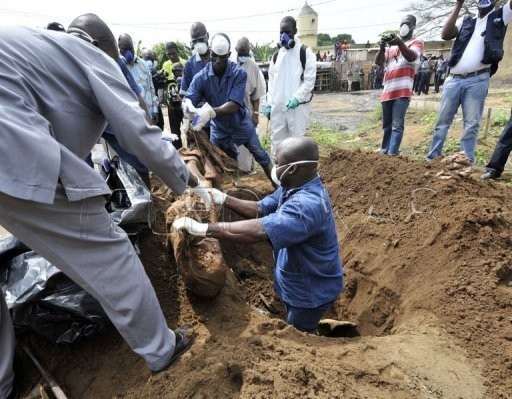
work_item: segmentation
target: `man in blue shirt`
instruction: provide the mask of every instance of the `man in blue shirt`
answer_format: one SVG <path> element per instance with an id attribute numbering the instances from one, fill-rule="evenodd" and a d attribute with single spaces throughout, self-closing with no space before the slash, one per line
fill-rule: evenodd
<path id="1" fill-rule="evenodd" d="M 244 102 L 247 74 L 245 70 L 230 60 L 230 42 L 228 36 L 222 33 L 218 33 L 212 37 L 211 46 L 211 61 L 199 72 L 195 75 L 185 96 L 185 103 L 191 103 L 193 109 L 196 114 L 192 122 L 192 129 L 197 131 L 210 121 L 210 140 L 232 158 L 237 160 L 238 154 L 237 145 L 244 145 L 262 167 L 267 177 L 271 180 L 271 159 L 259 141 L 253 121 L 252 116 Z M 206 101 L 202 107 L 195 109 L 202 101 Z"/>
<path id="2" fill-rule="evenodd" d="M 259 201 L 242 200 L 228 195 L 216 189 L 191 189 L 192 192 L 202 197 L 208 210 L 212 200 L 217 205 L 223 205 L 249 219 L 237 222 L 204 224 L 187 217 L 177 218 L 173 224 L 173 229 L 182 229 L 193 235 L 202 236 L 210 236 L 238 243 L 249 244 L 268 239 L 274 250 L 275 266 L 275 291 L 285 304 L 287 315 L 287 322 L 302 331 L 314 333 L 322 316 L 337 298 L 343 288 L 343 273 L 334 215 L 328 194 L 317 173 L 317 165 L 319 156 L 317 144 L 310 137 L 291 137 L 282 141 L 276 148 L 276 165 L 273 170 L 274 179 L 282 185 L 274 193 Z"/>

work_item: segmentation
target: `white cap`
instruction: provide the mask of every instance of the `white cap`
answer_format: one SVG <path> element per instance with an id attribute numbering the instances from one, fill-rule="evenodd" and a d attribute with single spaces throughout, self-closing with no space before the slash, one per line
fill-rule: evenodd
<path id="1" fill-rule="evenodd" d="M 216 54 L 220 56 L 222 56 L 230 52 L 230 44 L 227 38 L 222 34 L 215 34 L 211 41 L 211 45 L 210 46 L 212 51 Z"/>

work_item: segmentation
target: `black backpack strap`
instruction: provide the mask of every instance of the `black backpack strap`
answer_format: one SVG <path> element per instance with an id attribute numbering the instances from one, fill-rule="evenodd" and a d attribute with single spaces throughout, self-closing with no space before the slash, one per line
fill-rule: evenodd
<path id="1" fill-rule="evenodd" d="M 307 46 L 303 44 L 302 43 L 300 50 L 300 59 L 303 71 L 301 75 L 301 81 L 305 80 L 304 79 L 304 73 L 306 62 L 306 52 Z M 275 65 L 277 58 L 279 51 L 279 50 L 273 53 L 272 60 Z"/>

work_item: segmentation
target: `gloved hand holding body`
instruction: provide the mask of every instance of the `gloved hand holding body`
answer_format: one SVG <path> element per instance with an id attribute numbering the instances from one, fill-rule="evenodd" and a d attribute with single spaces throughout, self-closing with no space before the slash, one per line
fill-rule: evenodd
<path id="1" fill-rule="evenodd" d="M 263 115 L 264 115 L 269 119 L 270 119 L 271 111 L 271 105 L 267 104 L 265 106 L 264 104 L 262 111 Z"/>
<path id="2" fill-rule="evenodd" d="M 197 188 L 192 188 L 188 190 L 191 193 L 195 194 L 203 199 L 204 205 L 205 203 L 206 210 L 210 210 L 212 200 L 215 205 L 223 205 L 226 199 L 227 194 L 219 190 L 214 188 L 196 187 Z"/>
<path id="3" fill-rule="evenodd" d="M 287 110 L 294 109 L 299 105 L 299 102 L 297 98 L 293 97 L 291 97 L 288 101 L 286 105 L 286 108 Z"/>
<path id="4" fill-rule="evenodd" d="M 194 115 L 197 111 L 197 109 L 192 103 L 190 99 L 186 98 L 182 101 L 182 109 L 184 114 L 184 118 L 189 119 L 189 120 L 193 119 Z"/>
<path id="5" fill-rule="evenodd" d="M 174 220 L 171 227 L 174 230 L 186 230 L 189 234 L 197 236 L 205 237 L 208 228 L 208 224 L 198 222 L 193 219 L 189 217 L 181 217 Z"/>
<path id="6" fill-rule="evenodd" d="M 202 107 L 196 110 L 196 114 L 192 121 L 192 128 L 195 132 L 201 130 L 203 126 L 213 118 L 215 119 L 216 113 L 212 107 L 208 103 L 204 103 Z"/>

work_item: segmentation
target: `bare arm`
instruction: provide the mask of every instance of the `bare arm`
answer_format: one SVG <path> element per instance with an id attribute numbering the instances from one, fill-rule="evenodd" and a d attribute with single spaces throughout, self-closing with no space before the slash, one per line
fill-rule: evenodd
<path id="1" fill-rule="evenodd" d="M 234 211 L 241 216 L 247 219 L 254 219 L 263 216 L 263 214 L 259 208 L 257 201 L 245 200 L 234 197 L 228 195 L 224 202 L 224 206 L 229 209 Z"/>
<path id="2" fill-rule="evenodd" d="M 248 244 L 266 240 L 267 239 L 267 235 L 260 221 L 256 219 L 247 220 L 228 223 L 221 222 L 219 223 L 208 224 L 207 235 L 216 238 L 242 244 Z"/>
<path id="3" fill-rule="evenodd" d="M 456 26 L 456 22 L 459 16 L 460 11 L 465 0 L 458 0 L 450 15 L 444 25 L 441 34 L 441 38 L 444 40 L 450 40 L 456 37 L 458 33 L 458 30 Z M 512 0 L 510 2 L 512 5 Z"/>
<path id="4" fill-rule="evenodd" d="M 267 239 L 267 235 L 261 222 L 257 219 L 262 213 L 256 201 L 244 200 L 234 197 L 228 195 L 224 202 L 224 206 L 231 210 L 248 219 L 248 220 L 226 223 L 214 223 L 208 225 L 207 235 L 220 239 L 226 240 L 242 244 L 247 244 L 262 241 Z"/>
<path id="5" fill-rule="evenodd" d="M 218 107 L 214 108 L 217 117 L 222 116 L 226 116 L 234 113 L 237 112 L 240 107 L 240 105 L 233 101 L 229 101 Z"/>
<path id="6" fill-rule="evenodd" d="M 402 55 L 408 62 L 412 62 L 415 61 L 418 56 L 417 53 L 407 46 L 403 40 L 398 36 L 396 36 L 390 43 L 390 44 L 398 46 Z"/>
<path id="7" fill-rule="evenodd" d="M 386 42 L 381 38 L 380 42 L 379 43 L 379 49 L 377 53 L 374 61 L 376 65 L 383 66 L 385 61 L 385 54 L 386 46 Z"/>
<path id="8" fill-rule="evenodd" d="M 252 115 L 252 120 L 255 126 L 257 126 L 259 122 L 259 111 L 260 99 L 258 98 L 257 100 L 253 100 L 252 103 L 253 109 L 254 111 Z"/>

